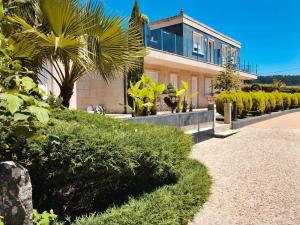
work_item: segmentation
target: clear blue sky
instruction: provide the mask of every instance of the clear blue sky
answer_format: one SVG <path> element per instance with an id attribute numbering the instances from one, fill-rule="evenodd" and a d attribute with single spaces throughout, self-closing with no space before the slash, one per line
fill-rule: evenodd
<path id="1" fill-rule="evenodd" d="M 281 74 L 300 74 L 300 0 L 216 0 L 212 1 L 204 0 L 139 0 L 140 10 L 149 17 L 151 21 L 179 14 L 181 7 L 186 14 L 215 29 L 241 42 L 242 44 L 242 58 L 258 64 L 259 73 L 265 75 L 274 72 Z M 106 10 L 126 16 L 130 16 L 134 0 L 101 0 L 106 5 Z"/>

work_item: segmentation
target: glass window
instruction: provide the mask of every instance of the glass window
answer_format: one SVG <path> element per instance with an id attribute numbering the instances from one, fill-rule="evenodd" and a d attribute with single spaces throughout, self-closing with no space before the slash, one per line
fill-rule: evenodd
<path id="1" fill-rule="evenodd" d="M 195 53 L 204 55 L 204 36 L 202 34 L 195 32 L 193 32 L 193 52 Z"/>
<path id="2" fill-rule="evenodd" d="M 226 64 L 228 57 L 228 46 L 227 46 L 223 44 L 222 45 L 222 63 L 223 65 Z"/>

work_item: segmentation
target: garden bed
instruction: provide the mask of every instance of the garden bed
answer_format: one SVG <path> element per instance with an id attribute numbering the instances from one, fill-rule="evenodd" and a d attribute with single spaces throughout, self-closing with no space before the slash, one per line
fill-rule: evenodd
<path id="1" fill-rule="evenodd" d="M 246 126 L 259 122 L 270 119 L 287 114 L 295 112 L 299 112 L 300 110 L 300 108 L 294 108 L 296 109 L 292 109 L 283 111 L 273 112 L 269 114 L 265 114 L 258 116 L 248 117 L 241 119 L 236 120 L 238 121 L 232 121 L 232 129 L 239 129 Z"/>
<path id="2" fill-rule="evenodd" d="M 9 133 L 0 133 L 0 146 L 6 146 L 8 142 L 13 148 L 9 151 L 4 151 L 0 156 L 0 160 L 15 160 L 28 168 L 32 180 L 33 190 L 34 207 L 40 211 L 53 209 L 62 221 L 69 215 L 72 219 L 95 212 L 100 215 L 86 218 L 85 225 L 112 224 L 171 224 L 185 224 L 202 205 L 208 196 L 211 180 L 204 166 L 196 162 L 192 163 L 188 157 L 193 143 L 191 135 L 186 135 L 180 129 L 113 119 L 104 116 L 69 110 L 51 112 L 51 119 L 49 125 L 38 129 L 39 140 L 26 141 L 22 138 L 12 139 Z M 150 222 L 140 223 L 140 219 Z"/>

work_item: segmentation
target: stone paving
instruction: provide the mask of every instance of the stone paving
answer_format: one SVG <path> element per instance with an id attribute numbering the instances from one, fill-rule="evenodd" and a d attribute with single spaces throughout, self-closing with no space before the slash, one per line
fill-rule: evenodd
<path id="1" fill-rule="evenodd" d="M 200 143 L 194 146 L 191 156 L 196 159 L 204 163 L 209 169 L 214 181 L 212 189 L 212 194 L 202 210 L 196 215 L 190 225 L 284 225 L 300 225 L 300 112 L 286 115 L 252 125 L 252 126 L 244 128 L 241 132 L 225 139 L 211 139 Z"/>

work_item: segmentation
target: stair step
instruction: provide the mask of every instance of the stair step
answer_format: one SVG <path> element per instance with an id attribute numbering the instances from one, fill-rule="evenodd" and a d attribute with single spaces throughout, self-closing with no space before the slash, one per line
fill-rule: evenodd
<path id="1" fill-rule="evenodd" d="M 216 124 L 215 132 L 218 133 L 224 132 L 228 130 L 230 130 L 230 128 L 231 128 L 229 124 Z"/>
<path id="2" fill-rule="evenodd" d="M 227 131 L 219 132 L 215 133 L 214 137 L 215 136 L 217 138 L 225 138 L 232 135 L 237 133 L 241 131 L 239 130 L 225 130 Z"/>

